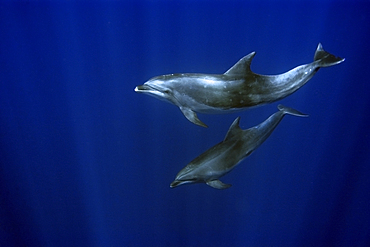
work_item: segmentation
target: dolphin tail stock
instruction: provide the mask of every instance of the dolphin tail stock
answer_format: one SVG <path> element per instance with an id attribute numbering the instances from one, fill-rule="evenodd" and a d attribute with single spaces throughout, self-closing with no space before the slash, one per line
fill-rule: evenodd
<path id="1" fill-rule="evenodd" d="M 280 104 L 278 106 L 279 111 L 281 111 L 285 114 L 288 114 L 301 117 L 307 117 L 310 115 L 302 113 L 297 110 L 294 109 L 289 107 L 284 106 Z"/>
<path id="2" fill-rule="evenodd" d="M 346 59 L 344 58 L 337 57 L 331 54 L 324 50 L 321 44 L 322 43 L 319 43 L 316 50 L 314 57 L 314 61 L 317 61 L 319 67 L 327 67 L 335 65 L 341 63 Z"/>

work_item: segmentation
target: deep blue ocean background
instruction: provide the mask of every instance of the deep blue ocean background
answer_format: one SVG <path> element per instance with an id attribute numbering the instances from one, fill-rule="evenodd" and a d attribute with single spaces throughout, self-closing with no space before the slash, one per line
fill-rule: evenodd
<path id="1" fill-rule="evenodd" d="M 1 1 L 0 7 L 0 246 L 370 246 L 370 2 L 353 0 L 343 1 L 199 1 L 55 1 Z M 347 59 L 342 64 L 322 69 L 301 89 L 281 101 L 233 114 L 215 115 L 199 114 L 199 118 L 209 125 L 208 130 L 188 122 L 177 107 L 149 96 L 135 93 L 134 88 L 154 76 L 176 72 L 223 73 L 242 57 L 253 51 L 257 52 L 252 64 L 252 71 L 262 74 L 279 74 L 301 64 L 310 63 L 319 41 L 328 52 Z M 168 186 L 181 169 L 194 158 L 223 139 L 230 125 L 237 116 L 241 116 L 241 128 L 246 129 L 260 123 L 277 110 L 279 103 L 295 108 L 310 115 L 307 119 L 287 115 L 265 143 L 221 180 L 234 186 L 226 190 L 216 190 L 204 184 L 187 185 L 172 189 Z"/>

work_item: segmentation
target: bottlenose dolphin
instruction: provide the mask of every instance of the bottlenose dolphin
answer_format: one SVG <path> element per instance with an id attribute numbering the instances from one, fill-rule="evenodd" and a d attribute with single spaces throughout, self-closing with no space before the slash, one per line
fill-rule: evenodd
<path id="1" fill-rule="evenodd" d="M 203 113 L 218 113 L 241 110 L 250 107 L 273 102 L 288 96 L 300 88 L 322 67 L 332 66 L 340 63 L 345 60 L 335 56 L 323 50 L 322 45 L 319 43 L 314 56 L 314 62 L 299 66 L 285 73 L 271 76 L 255 74 L 251 71 L 250 66 L 255 53 L 253 52 L 239 60 L 237 63 L 223 74 L 219 75 L 207 74 L 173 74 L 158 76 L 151 79 L 142 85 L 136 87 L 135 91 L 139 93 L 145 93 L 166 101 L 178 106 L 187 119 L 193 123 L 204 127 L 208 126 L 198 119 L 196 112 Z"/>
<path id="2" fill-rule="evenodd" d="M 309 116 L 294 109 L 279 105 L 278 107 L 279 111 L 271 115 L 267 120 L 256 126 L 246 130 L 242 130 L 239 126 L 240 117 L 236 118 L 229 129 L 224 140 L 211 148 L 193 160 L 178 173 L 175 179 L 170 185 L 171 188 L 188 183 L 205 183 L 210 186 L 217 189 L 225 189 L 230 187 L 230 184 L 225 184 L 218 179 L 229 172 L 239 163 L 248 156 L 267 139 L 282 119 L 285 114 L 289 114 L 304 117 Z"/>

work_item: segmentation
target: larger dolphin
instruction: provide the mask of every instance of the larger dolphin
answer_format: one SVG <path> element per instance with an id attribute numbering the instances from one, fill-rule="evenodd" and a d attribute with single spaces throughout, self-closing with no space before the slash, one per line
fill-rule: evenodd
<path id="1" fill-rule="evenodd" d="M 198 119 L 196 112 L 203 113 L 217 113 L 229 111 L 242 110 L 246 108 L 279 100 L 293 93 L 301 87 L 322 67 L 332 66 L 340 63 L 345 60 L 335 56 L 323 50 L 322 45 L 319 43 L 314 56 L 314 62 L 299 66 L 283 74 L 271 76 L 255 74 L 251 71 L 250 66 L 255 53 L 253 52 L 239 60 L 236 64 L 223 74 L 219 75 L 207 74 L 173 74 L 158 76 L 151 79 L 142 85 L 136 87 L 135 91 L 139 93 L 145 93 L 169 102 L 179 107 L 182 112 L 189 121 L 200 126 L 207 127 L 203 122 Z"/>
<path id="2" fill-rule="evenodd" d="M 309 116 L 294 109 L 279 105 L 278 107 L 279 111 L 270 116 L 267 120 L 256 126 L 246 130 L 242 130 L 239 126 L 239 117 L 234 120 L 228 131 L 224 140 L 211 148 L 193 160 L 178 173 L 175 179 L 171 184 L 170 187 L 176 187 L 183 184 L 192 183 L 205 183 L 210 186 L 217 189 L 225 189 L 230 187 L 230 184 L 225 184 L 218 179 L 229 172 L 240 162 L 249 155 L 265 141 L 270 135 L 280 122 L 285 114 L 289 114 L 302 117 Z"/>

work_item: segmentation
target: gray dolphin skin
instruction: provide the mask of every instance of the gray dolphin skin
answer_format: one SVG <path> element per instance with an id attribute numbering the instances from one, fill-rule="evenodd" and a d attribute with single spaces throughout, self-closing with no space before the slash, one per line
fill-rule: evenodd
<path id="1" fill-rule="evenodd" d="M 169 102 L 179 107 L 186 118 L 191 122 L 200 126 L 206 127 L 208 126 L 198 119 L 196 112 L 214 114 L 242 110 L 246 108 L 276 101 L 288 96 L 300 88 L 322 67 L 327 67 L 342 63 L 344 59 L 333 55 L 325 51 L 319 43 L 314 56 L 314 62 L 299 66 L 285 73 L 271 76 L 267 75 L 260 75 L 252 72 L 250 66 L 255 53 L 253 52 L 239 60 L 236 64 L 223 74 L 218 75 L 210 74 L 171 74 L 154 77 L 142 85 L 136 87 L 135 91 L 139 93 L 145 93 Z"/>
<path id="2" fill-rule="evenodd" d="M 279 111 L 273 114 L 266 120 L 260 124 L 249 129 L 243 130 L 239 127 L 239 123 L 240 117 L 236 118 L 229 129 L 224 140 L 211 148 L 193 160 L 178 173 L 175 179 L 170 185 L 171 189 L 183 184 L 194 183 L 205 183 L 210 186 L 217 189 L 225 189 L 230 187 L 230 184 L 225 184 L 219 180 L 219 178 L 231 171 L 235 166 L 248 156 L 266 140 L 281 121 L 285 114 L 290 114 L 296 116 L 305 117 L 309 116 L 294 109 L 280 105 L 278 107 Z"/>

